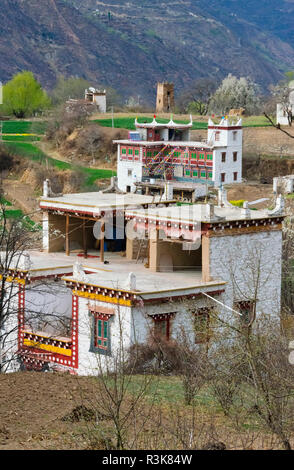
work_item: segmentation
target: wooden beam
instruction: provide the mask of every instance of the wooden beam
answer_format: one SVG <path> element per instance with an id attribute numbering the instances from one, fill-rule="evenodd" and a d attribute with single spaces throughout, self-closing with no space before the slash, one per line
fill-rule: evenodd
<path id="1" fill-rule="evenodd" d="M 87 258 L 87 238 L 86 225 L 86 221 L 87 220 L 83 219 L 82 227 L 83 231 L 83 245 L 84 257 Z"/>
<path id="2" fill-rule="evenodd" d="M 69 232 L 69 216 L 67 213 L 66 218 L 66 235 L 65 233 L 66 241 L 66 255 L 69 256 L 70 256 L 70 249 Z"/>

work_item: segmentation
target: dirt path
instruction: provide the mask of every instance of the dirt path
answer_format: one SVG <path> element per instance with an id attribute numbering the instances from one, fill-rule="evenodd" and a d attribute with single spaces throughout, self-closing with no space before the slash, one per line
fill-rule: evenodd
<path id="1" fill-rule="evenodd" d="M 70 159 L 67 158 L 63 155 L 56 149 L 47 141 L 38 141 L 40 142 L 35 142 L 34 145 L 36 145 L 38 147 L 46 154 L 50 157 L 54 159 L 55 159 L 69 163 L 71 163 Z"/>

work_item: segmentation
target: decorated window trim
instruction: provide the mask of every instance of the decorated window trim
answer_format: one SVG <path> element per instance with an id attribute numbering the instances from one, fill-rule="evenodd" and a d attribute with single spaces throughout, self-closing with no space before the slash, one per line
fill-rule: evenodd
<path id="1" fill-rule="evenodd" d="M 152 319 L 154 323 L 153 328 L 153 332 L 154 338 L 158 338 L 160 336 L 156 330 L 158 325 L 164 323 L 165 321 L 166 325 L 166 330 L 164 339 L 168 341 L 170 339 L 171 333 L 171 321 L 175 315 L 176 314 L 175 312 L 171 312 L 171 313 L 154 314 L 150 314 L 149 317 L 152 318 Z"/>

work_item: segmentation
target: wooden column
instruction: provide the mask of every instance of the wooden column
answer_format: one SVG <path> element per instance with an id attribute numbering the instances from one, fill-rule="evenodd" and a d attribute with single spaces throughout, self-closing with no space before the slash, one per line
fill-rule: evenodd
<path id="1" fill-rule="evenodd" d="M 149 236 L 149 266 L 150 270 L 154 272 L 158 272 L 159 270 L 159 233 L 157 229 L 153 227 L 150 231 Z"/>
<path id="2" fill-rule="evenodd" d="M 86 221 L 84 218 L 82 226 L 83 232 L 83 245 L 84 257 L 87 258 L 87 240 L 86 225 Z"/>
<path id="3" fill-rule="evenodd" d="M 69 216 L 67 213 L 66 218 L 66 234 L 65 232 L 66 241 L 65 246 L 66 244 L 66 255 L 69 256 L 70 254 L 70 249 L 69 232 Z"/>
<path id="4" fill-rule="evenodd" d="M 210 271 L 210 238 L 207 236 L 203 235 L 202 238 L 202 281 L 204 282 L 208 282 L 211 280 Z"/>
<path id="5" fill-rule="evenodd" d="M 105 222 L 101 220 L 101 232 L 100 249 L 100 259 L 104 264 L 104 242 L 105 226 Z"/>

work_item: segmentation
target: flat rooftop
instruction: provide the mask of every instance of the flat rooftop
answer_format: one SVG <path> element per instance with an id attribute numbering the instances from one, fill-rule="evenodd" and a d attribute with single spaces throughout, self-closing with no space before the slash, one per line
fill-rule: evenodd
<path id="1" fill-rule="evenodd" d="M 85 259 L 73 253 L 69 256 L 64 253 L 47 253 L 34 251 L 30 251 L 31 269 L 23 271 L 34 277 L 38 274 L 48 275 L 64 273 L 64 280 L 78 282 L 104 288 L 127 291 L 131 291 L 128 282 L 128 276 L 130 272 L 136 275 L 136 293 L 149 294 L 178 291 L 193 291 L 196 289 L 207 288 L 211 290 L 217 285 L 226 285 L 222 279 L 215 279 L 209 282 L 203 282 L 201 269 L 186 270 L 171 272 L 153 272 L 146 268 L 142 261 L 129 260 L 120 253 L 105 252 L 105 260 L 110 264 L 105 264 L 101 263 L 99 257 L 95 258 L 91 257 Z M 80 263 L 86 273 L 86 277 L 83 281 L 78 277 L 73 277 L 73 266 L 76 262 Z M 89 255 L 97 255 L 97 252 L 90 252 Z"/>
<path id="2" fill-rule="evenodd" d="M 98 214 L 102 211 L 109 209 L 123 209 L 129 206 L 138 206 L 163 202 L 160 196 L 156 196 L 140 195 L 131 193 L 123 194 L 96 192 L 91 192 L 87 193 L 79 193 L 67 194 L 57 197 L 40 197 L 40 205 L 41 209 L 51 208 L 68 211 L 87 212 Z"/>
<path id="3" fill-rule="evenodd" d="M 126 211 L 126 216 L 130 217 L 154 220 L 190 223 L 192 224 L 196 222 L 209 222 L 234 221 L 249 219 L 247 220 L 254 219 L 253 220 L 277 217 L 277 215 L 269 215 L 268 210 L 267 209 L 259 210 L 248 210 L 246 215 L 244 209 L 232 206 L 232 207 L 209 206 L 209 204 L 192 204 L 190 205 L 186 205 L 166 207 L 151 208 L 147 209 L 129 210 Z M 211 207 L 213 208 L 211 214 L 209 211 Z"/>

